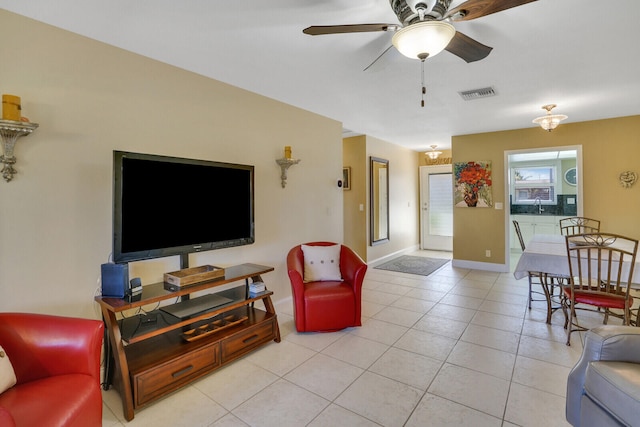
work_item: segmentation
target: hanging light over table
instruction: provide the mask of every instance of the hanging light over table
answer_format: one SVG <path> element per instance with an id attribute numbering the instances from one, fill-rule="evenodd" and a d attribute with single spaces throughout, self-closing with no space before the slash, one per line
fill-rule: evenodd
<path id="1" fill-rule="evenodd" d="M 551 110 L 556 107 L 556 104 L 550 104 L 542 106 L 542 109 L 547 110 L 547 115 L 533 119 L 533 123 L 540 125 L 543 129 L 550 132 L 558 126 L 562 120 L 568 119 L 568 116 L 560 114 L 552 115 Z"/>

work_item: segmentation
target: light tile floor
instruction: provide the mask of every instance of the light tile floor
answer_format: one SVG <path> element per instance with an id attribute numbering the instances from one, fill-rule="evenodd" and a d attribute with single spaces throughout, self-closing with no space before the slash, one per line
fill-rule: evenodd
<path id="1" fill-rule="evenodd" d="M 369 267 L 363 289 L 363 326 L 334 333 L 297 333 L 294 328 L 291 303 L 276 307 L 282 336 L 281 343 L 272 343 L 149 406 L 139 410 L 132 421 L 124 422 L 119 394 L 113 390 L 103 392 L 104 404 L 103 426 L 195 427 L 200 426 L 314 426 L 568 426 L 565 415 L 566 376 L 581 354 L 583 335 L 574 333 L 571 347 L 566 346 L 562 311 L 554 312 L 551 326 L 545 323 L 545 308 L 538 302 L 531 311 L 527 307 L 527 280 L 514 280 L 512 274 L 452 268 L 449 263 L 428 277 L 390 272 Z M 450 258 L 451 254 L 420 251 L 414 254 Z"/>

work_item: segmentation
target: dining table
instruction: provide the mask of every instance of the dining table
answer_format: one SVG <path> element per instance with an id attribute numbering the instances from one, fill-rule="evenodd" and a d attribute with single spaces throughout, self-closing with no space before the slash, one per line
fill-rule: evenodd
<path id="1" fill-rule="evenodd" d="M 525 249 L 519 259 L 513 273 L 516 279 L 521 279 L 533 275 L 538 277 L 547 301 L 547 323 L 550 323 L 552 312 L 559 307 L 558 302 L 553 300 L 552 286 L 562 283 L 562 278 L 569 279 L 570 273 L 566 244 L 566 236 L 557 234 L 534 234 L 531 240 L 525 245 Z M 640 290 L 640 260 L 636 259 L 633 269 L 631 289 Z"/>

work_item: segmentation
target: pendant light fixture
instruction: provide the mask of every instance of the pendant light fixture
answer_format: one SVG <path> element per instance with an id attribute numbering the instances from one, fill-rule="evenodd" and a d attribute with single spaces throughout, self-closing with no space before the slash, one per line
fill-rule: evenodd
<path id="1" fill-rule="evenodd" d="M 558 105 L 554 104 L 542 105 L 542 109 L 546 110 L 547 114 L 541 117 L 535 118 L 532 122 L 537 124 L 541 126 L 546 131 L 550 132 L 558 126 L 562 120 L 569 118 L 565 115 L 559 114 L 552 115 L 550 111 Z"/>
<path id="2" fill-rule="evenodd" d="M 438 158 L 442 153 L 441 151 L 435 151 L 437 147 L 437 145 L 431 145 L 431 151 L 425 152 L 425 155 L 429 157 L 432 160 L 434 160 Z"/>

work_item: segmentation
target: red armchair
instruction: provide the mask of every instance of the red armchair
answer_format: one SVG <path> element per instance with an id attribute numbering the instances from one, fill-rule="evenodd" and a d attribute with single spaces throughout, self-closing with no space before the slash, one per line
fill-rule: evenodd
<path id="1" fill-rule="evenodd" d="M 361 326 L 361 290 L 367 267 L 366 263 L 352 250 L 346 246 L 340 244 L 340 260 L 339 265 L 342 281 L 335 280 L 304 282 L 304 254 L 300 244 L 290 250 L 287 257 L 288 274 L 291 282 L 296 330 L 300 332 L 322 331 L 327 332 L 340 330 L 349 327 Z M 310 246 L 330 246 L 336 244 L 329 242 L 312 242 L 304 244 Z"/>
<path id="2" fill-rule="evenodd" d="M 83 427 L 102 426 L 102 398 L 100 386 L 100 358 L 104 327 L 102 321 L 48 315 L 17 313 L 0 313 L 0 343 L 11 361 L 17 380 L 17 384 L 0 395 L 0 426 L 74 426 Z"/>

